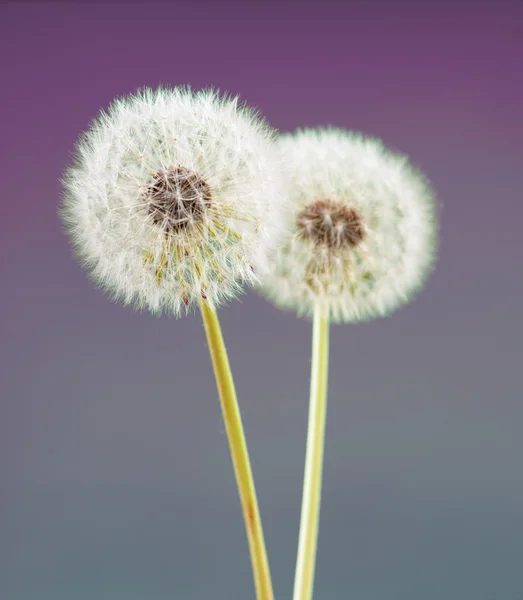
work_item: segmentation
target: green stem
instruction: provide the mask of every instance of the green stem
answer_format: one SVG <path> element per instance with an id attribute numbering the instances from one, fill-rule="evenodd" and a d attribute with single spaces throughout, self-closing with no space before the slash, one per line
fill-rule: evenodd
<path id="1" fill-rule="evenodd" d="M 311 600 L 313 592 L 321 496 L 327 396 L 329 337 L 329 319 L 317 308 L 314 314 L 312 345 L 312 357 L 308 429 L 301 516 L 298 551 L 295 578 L 293 600 Z"/>
<path id="2" fill-rule="evenodd" d="M 207 302 L 202 301 L 200 305 L 222 409 L 227 434 L 247 533 L 257 600 L 273 600 L 273 593 L 269 565 L 265 545 L 263 532 L 252 472 L 232 375 L 217 315 L 214 309 L 209 306 Z"/>

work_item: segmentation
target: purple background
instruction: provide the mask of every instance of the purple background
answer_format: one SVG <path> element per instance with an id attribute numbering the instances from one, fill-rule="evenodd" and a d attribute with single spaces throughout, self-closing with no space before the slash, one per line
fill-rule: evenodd
<path id="1" fill-rule="evenodd" d="M 0 599 L 5 600 L 240 600 L 254 597 L 243 524 L 203 330 L 198 314 L 179 320 L 150 317 L 113 304 L 91 284 L 74 258 L 56 215 L 61 176 L 78 134 L 110 99 L 145 85 L 191 83 L 195 88 L 211 85 L 242 95 L 281 130 L 323 123 L 362 130 L 409 154 L 435 184 L 442 208 L 441 253 L 436 271 L 417 300 L 387 320 L 333 328 L 324 495 L 316 587 L 317 600 L 522 600 L 523 512 L 522 291 L 522 199 L 523 11 L 521 2 L 271 2 L 13 3 L 0 6 L 1 115 L 0 298 L 1 319 L 0 484 Z M 250 294 L 220 312 L 242 407 L 260 500 L 277 599 L 290 598 L 296 549 L 307 409 L 310 325 Z"/>

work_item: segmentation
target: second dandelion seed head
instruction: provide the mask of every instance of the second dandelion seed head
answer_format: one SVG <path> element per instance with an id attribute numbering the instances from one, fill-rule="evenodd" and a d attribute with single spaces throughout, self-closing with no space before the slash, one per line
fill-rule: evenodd
<path id="1" fill-rule="evenodd" d="M 434 262 L 437 227 L 433 192 L 423 175 L 411 166 L 405 156 L 388 150 L 381 141 L 356 133 L 332 128 L 322 129 L 302 129 L 293 134 L 282 134 L 279 144 L 288 164 L 290 198 L 294 220 L 288 223 L 285 236 L 261 288 L 264 294 L 279 306 L 296 310 L 298 314 L 310 316 L 318 310 L 334 322 L 356 322 L 387 315 L 411 298 L 424 282 Z"/>

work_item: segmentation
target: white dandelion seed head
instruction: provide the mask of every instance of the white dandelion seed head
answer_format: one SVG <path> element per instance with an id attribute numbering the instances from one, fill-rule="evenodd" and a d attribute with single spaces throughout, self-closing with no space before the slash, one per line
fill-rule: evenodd
<path id="1" fill-rule="evenodd" d="M 406 302 L 420 289 L 433 266 L 436 251 L 437 225 L 434 196 L 425 177 L 411 166 L 406 156 L 388 151 L 380 140 L 339 129 L 302 129 L 293 134 L 281 134 L 279 144 L 288 164 L 290 180 L 289 189 L 292 219 L 267 276 L 263 278 L 261 291 L 278 306 L 296 310 L 299 315 L 311 316 L 317 307 L 334 322 L 357 322 L 387 315 Z"/>
<path id="2" fill-rule="evenodd" d="M 254 284 L 268 267 L 268 255 L 277 242 L 286 196 L 279 152 L 275 144 L 273 131 L 254 111 L 239 103 L 238 99 L 222 96 L 212 89 L 193 93 L 188 87 L 142 89 L 137 93 L 114 101 L 107 111 L 100 114 L 77 144 L 75 162 L 62 179 L 65 191 L 61 212 L 78 254 L 95 280 L 110 292 L 114 299 L 157 313 L 166 312 L 178 315 L 184 307 L 191 307 L 203 297 L 214 307 L 238 295 L 244 284 Z"/>

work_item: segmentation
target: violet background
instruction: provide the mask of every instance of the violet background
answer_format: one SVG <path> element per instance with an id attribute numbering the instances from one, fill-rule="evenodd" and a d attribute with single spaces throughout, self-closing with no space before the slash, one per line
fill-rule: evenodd
<path id="1" fill-rule="evenodd" d="M 441 249 L 437 269 L 416 301 L 387 319 L 363 325 L 333 327 L 324 493 L 315 596 L 318 600 L 523 600 L 523 532 L 522 209 L 523 2 L 408 1 L 361 2 L 264 2 L 10 3 L 0 6 L 1 115 L 0 206 L 0 599 L 5 600 L 224 600 L 254 598 L 245 534 L 203 330 L 198 314 L 181 320 L 159 319 L 112 304 L 92 285 L 74 259 L 56 214 L 61 176 L 78 135 L 112 98 L 146 85 L 191 83 L 195 88 L 211 85 L 242 95 L 281 130 L 328 124 L 370 132 L 405 153 L 429 176 L 440 197 Z M 307 411 L 310 323 L 274 308 L 252 292 L 220 312 L 243 411 L 278 599 L 291 597 L 298 526 Z"/>

